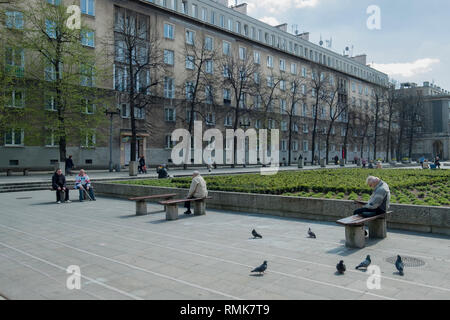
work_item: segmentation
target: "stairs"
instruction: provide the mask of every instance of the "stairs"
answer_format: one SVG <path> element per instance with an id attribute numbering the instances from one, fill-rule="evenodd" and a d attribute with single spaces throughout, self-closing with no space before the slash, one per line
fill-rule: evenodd
<path id="1" fill-rule="evenodd" d="M 24 182 L 22 183 L 0 183 L 0 193 L 13 192 L 33 191 L 44 190 L 50 190 L 51 186 L 51 182 Z"/>

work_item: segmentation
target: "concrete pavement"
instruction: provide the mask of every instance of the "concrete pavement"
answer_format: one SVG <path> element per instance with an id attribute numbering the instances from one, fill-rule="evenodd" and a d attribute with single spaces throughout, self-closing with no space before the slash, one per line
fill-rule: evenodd
<path id="1" fill-rule="evenodd" d="M 450 299 L 450 238 L 410 232 L 388 232 L 388 238 L 382 241 L 371 241 L 363 250 L 347 249 L 344 245 L 344 229 L 336 224 L 265 216 L 261 215 L 208 210 L 206 216 L 194 217 L 182 215 L 178 221 L 166 221 L 161 205 L 149 204 L 149 211 L 158 212 L 148 216 L 136 217 L 134 202 L 99 197 L 97 202 L 76 202 L 58 205 L 54 203 L 54 194 L 45 191 L 0 194 L 0 294 L 10 299 L 249 299 L 446 299 Z M 381 271 L 381 288 L 372 290 L 367 287 L 368 273 L 353 269 L 367 254 L 371 255 L 373 265 L 379 266 Z M 66 285 L 69 275 L 65 270 L 70 266 L 79 266 L 81 274 L 81 289 L 69 290 Z M 411 266 L 406 265 L 404 278 L 397 275 L 392 260 L 399 253 Z M 268 270 L 264 276 L 256 276 L 249 271 L 268 260 Z M 344 276 L 335 275 L 335 265 L 342 259 L 348 267 Z M 264 238 L 254 241 L 250 233 L 254 227 Z M 306 238 L 309 226 L 317 234 L 316 240 Z M 76 194 L 71 192 L 72 199 L 76 199 Z"/>

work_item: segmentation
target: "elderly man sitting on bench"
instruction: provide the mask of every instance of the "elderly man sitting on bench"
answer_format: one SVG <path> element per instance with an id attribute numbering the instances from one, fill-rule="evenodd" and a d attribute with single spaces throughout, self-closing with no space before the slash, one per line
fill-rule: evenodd
<path id="1" fill-rule="evenodd" d="M 193 174 L 193 178 L 191 183 L 189 192 L 186 198 L 188 199 L 195 198 L 205 198 L 209 195 L 208 194 L 206 183 L 205 181 L 198 171 L 194 171 Z M 185 202 L 185 205 L 184 205 L 187 210 L 184 214 L 192 214 L 191 210 L 190 209 L 190 202 Z"/>
<path id="2" fill-rule="evenodd" d="M 374 191 L 371 196 L 369 202 L 365 204 L 363 208 L 358 209 L 354 211 L 354 215 L 358 215 L 362 217 L 367 218 L 377 216 L 385 213 L 388 211 L 390 204 L 390 191 L 389 187 L 386 182 L 382 181 L 379 177 L 369 176 L 366 181 L 366 182 Z M 358 202 L 360 204 L 364 204 L 359 202 Z"/>

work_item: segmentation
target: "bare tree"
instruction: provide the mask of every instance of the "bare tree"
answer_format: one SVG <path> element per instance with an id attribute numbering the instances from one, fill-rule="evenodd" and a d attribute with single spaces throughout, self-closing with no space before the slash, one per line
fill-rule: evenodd
<path id="1" fill-rule="evenodd" d="M 286 88 L 280 96 L 285 102 L 286 106 L 284 110 L 281 110 L 281 114 L 287 115 L 288 121 L 288 164 L 291 165 L 292 141 L 295 126 L 298 129 L 298 123 L 294 121 L 298 114 L 298 103 L 306 101 L 306 92 L 302 91 L 302 86 L 306 85 L 306 80 L 301 76 L 297 74 L 291 74 L 280 79 L 288 84 L 285 84 Z M 289 89 L 287 89 L 287 85 L 289 85 Z"/>
<path id="2" fill-rule="evenodd" d="M 311 91 L 312 95 L 314 99 L 313 108 L 313 121 L 312 144 L 312 164 L 314 164 L 316 139 L 318 123 L 319 111 L 320 106 L 327 98 L 329 80 L 329 76 L 325 73 L 323 69 L 319 67 L 312 68 L 312 77 L 310 81 Z"/>
<path id="3" fill-rule="evenodd" d="M 234 105 L 230 106 L 234 114 L 233 130 L 237 130 L 240 124 L 241 117 L 251 111 L 250 105 L 246 99 L 254 92 L 256 87 L 254 79 L 254 74 L 259 72 L 259 65 L 254 62 L 253 60 L 246 57 L 231 55 L 224 55 L 221 60 L 224 78 L 223 84 L 224 88 L 230 89 L 234 100 Z M 235 166 L 237 154 L 237 145 L 236 140 L 233 147 L 234 159 L 232 167 Z"/>
<path id="4" fill-rule="evenodd" d="M 374 159 L 372 160 L 376 161 L 377 159 L 377 150 L 379 134 L 380 125 L 385 106 L 386 88 L 380 87 L 376 87 L 373 91 L 373 96 L 374 100 L 373 111 L 374 121 L 373 125 L 374 131 Z"/>
<path id="5" fill-rule="evenodd" d="M 114 38 L 115 48 L 115 88 L 119 93 L 119 99 L 128 102 L 130 113 L 131 137 L 131 148 L 130 161 L 136 161 L 137 134 L 136 121 L 136 115 L 140 112 L 146 114 L 155 101 L 155 96 L 153 91 L 162 81 L 162 77 L 158 75 L 164 70 L 163 54 L 160 48 L 160 39 L 155 27 L 151 27 L 149 17 L 127 9 L 119 8 L 115 16 Z M 174 90 L 167 89 L 171 94 L 173 94 Z"/>
<path id="6" fill-rule="evenodd" d="M 197 33 L 185 43 L 184 49 L 181 55 L 181 63 L 186 65 L 185 78 L 184 85 L 180 87 L 182 91 L 178 95 L 186 97 L 180 101 L 188 109 L 186 121 L 189 133 L 192 135 L 193 127 L 195 119 L 195 115 L 199 115 L 205 120 L 207 115 L 203 111 L 205 106 L 213 109 L 216 102 L 215 98 L 216 94 L 215 88 L 219 87 L 219 83 L 216 76 L 213 74 L 218 72 L 213 70 L 218 61 L 218 57 L 217 52 L 214 47 L 213 38 L 205 36 L 203 33 Z M 188 159 L 186 158 L 183 165 L 185 170 L 187 167 Z M 189 155 L 186 152 L 186 157 Z"/>
<path id="7" fill-rule="evenodd" d="M 402 92 L 399 99 L 398 107 L 397 112 L 398 116 L 398 120 L 399 130 L 397 142 L 397 153 L 398 161 L 401 161 L 403 158 L 403 143 L 407 130 L 407 118 L 409 101 L 409 97 L 403 92 Z"/>
<path id="8" fill-rule="evenodd" d="M 416 135 L 420 131 L 419 129 L 423 127 L 424 116 L 423 99 L 422 93 L 419 91 L 417 91 L 413 94 L 412 94 L 408 120 L 409 120 L 409 130 L 408 153 L 408 157 L 411 161 L 413 147 Z"/>
<path id="9" fill-rule="evenodd" d="M 398 116 L 399 132 L 397 149 L 397 153 L 402 160 L 403 156 L 405 138 L 407 141 L 408 159 L 410 160 L 412 156 L 412 152 L 415 138 L 420 129 L 423 125 L 424 118 L 423 97 L 421 93 L 415 90 L 402 89 L 397 93 L 399 94 L 397 108 Z"/>
<path id="10" fill-rule="evenodd" d="M 324 98 L 324 102 L 327 104 L 328 114 L 328 126 L 326 134 L 326 162 L 328 165 L 329 159 L 329 154 L 330 138 L 336 121 L 346 115 L 347 109 L 347 102 L 339 98 L 339 86 L 330 80 L 330 83 L 328 87 L 327 93 Z"/>
<path id="11" fill-rule="evenodd" d="M 391 156 L 390 151 L 392 144 L 392 137 L 391 135 L 392 131 L 392 127 L 394 119 L 394 116 L 396 112 L 396 108 L 398 101 L 398 93 L 394 85 L 390 85 L 389 89 L 385 91 L 385 98 L 386 104 L 385 113 L 387 125 L 386 149 L 386 162 L 391 162 Z"/>

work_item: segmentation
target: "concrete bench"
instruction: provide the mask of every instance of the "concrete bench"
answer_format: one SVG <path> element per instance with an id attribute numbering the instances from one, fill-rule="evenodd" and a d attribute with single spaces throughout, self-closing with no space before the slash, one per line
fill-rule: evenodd
<path id="1" fill-rule="evenodd" d="M 391 211 L 384 214 L 373 217 L 368 218 L 364 218 L 358 215 L 351 216 L 337 221 L 338 224 L 345 226 L 346 246 L 352 248 L 365 248 L 365 241 L 364 224 L 368 222 L 369 228 L 369 238 L 374 239 L 383 239 L 387 237 L 387 226 L 386 219 L 387 215 L 392 213 Z"/>
<path id="2" fill-rule="evenodd" d="M 206 200 L 209 199 L 213 199 L 210 197 L 206 197 L 208 198 L 200 198 L 182 199 L 178 199 L 163 201 L 158 202 L 166 206 L 166 220 L 177 220 L 178 218 L 178 204 L 181 203 L 190 202 L 194 202 L 194 215 L 198 215 L 197 216 L 206 214 L 205 210 L 206 208 Z"/>
<path id="3" fill-rule="evenodd" d="M 147 205 L 146 201 L 148 200 L 155 199 L 171 199 L 178 194 L 161 194 L 159 195 L 155 195 L 138 197 L 130 198 L 127 200 L 136 201 L 136 215 L 139 216 L 143 215 L 147 215 Z"/>

